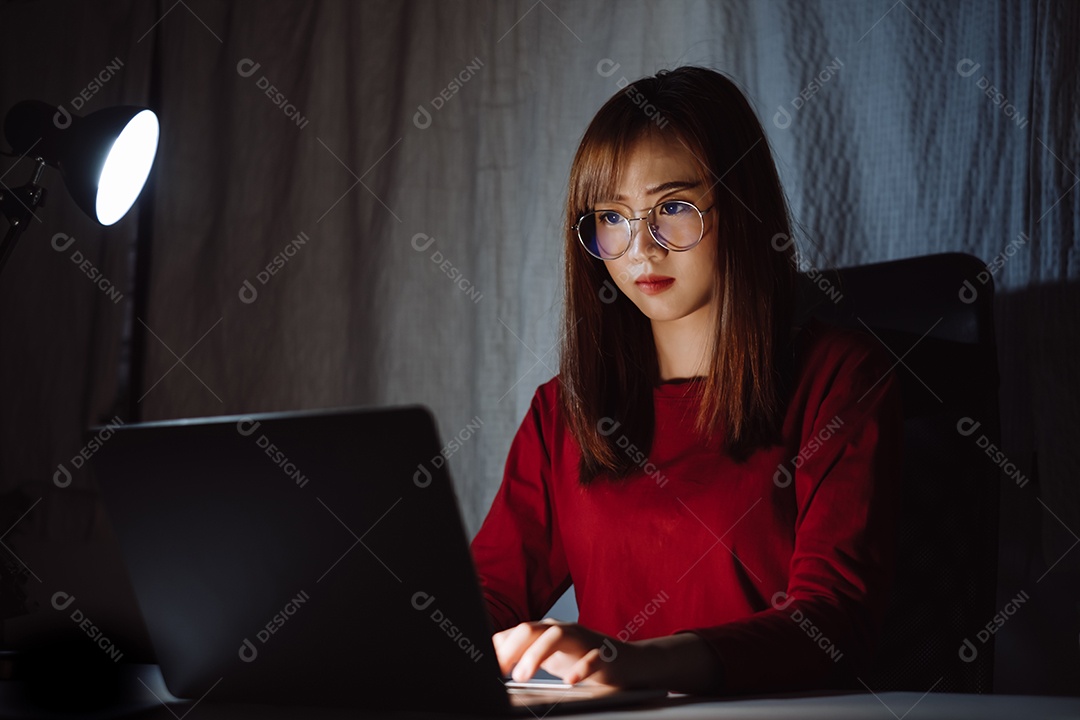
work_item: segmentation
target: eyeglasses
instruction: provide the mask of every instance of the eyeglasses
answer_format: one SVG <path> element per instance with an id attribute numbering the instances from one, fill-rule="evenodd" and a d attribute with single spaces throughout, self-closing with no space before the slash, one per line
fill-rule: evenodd
<path id="1" fill-rule="evenodd" d="M 620 257 L 627 252 L 631 244 L 632 234 L 631 221 L 645 220 L 650 233 L 657 243 L 668 250 L 683 251 L 691 249 L 699 243 L 704 233 L 704 213 L 711 210 L 712 206 L 701 211 L 692 202 L 677 200 L 657 203 L 644 217 L 628 218 L 613 210 L 602 210 L 584 213 L 573 227 L 581 243 L 590 254 L 601 260 L 611 260 Z"/>

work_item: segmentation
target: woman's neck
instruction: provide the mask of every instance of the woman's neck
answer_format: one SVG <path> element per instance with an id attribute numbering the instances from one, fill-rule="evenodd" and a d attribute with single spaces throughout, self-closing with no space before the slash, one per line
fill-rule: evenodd
<path id="1" fill-rule="evenodd" d="M 657 353 L 660 381 L 664 382 L 707 375 L 710 348 L 708 340 L 714 328 L 706 306 L 684 317 L 669 321 L 652 321 L 651 325 Z"/>

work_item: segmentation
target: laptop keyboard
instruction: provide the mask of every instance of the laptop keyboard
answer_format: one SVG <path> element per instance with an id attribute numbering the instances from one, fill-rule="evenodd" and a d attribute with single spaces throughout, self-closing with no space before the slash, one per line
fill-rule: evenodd
<path id="1" fill-rule="evenodd" d="M 512 706 L 521 706 L 547 704 L 555 704 L 565 701 L 572 701 L 602 697 L 613 693 L 613 688 L 601 685 L 571 685 L 560 683 L 530 682 L 521 683 L 508 681 L 505 684 Z"/>

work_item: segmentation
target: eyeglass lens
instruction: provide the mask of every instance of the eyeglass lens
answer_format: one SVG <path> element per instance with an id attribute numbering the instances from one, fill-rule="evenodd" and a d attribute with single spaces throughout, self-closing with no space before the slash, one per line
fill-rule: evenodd
<path id="1" fill-rule="evenodd" d="M 665 248 L 679 250 L 692 248 L 700 239 L 703 231 L 702 216 L 692 204 L 682 201 L 670 201 L 655 206 L 644 219 L 654 239 Z M 608 259 L 620 256 L 629 248 L 631 237 L 630 221 L 618 212 L 609 209 L 585 214 L 579 222 L 578 233 L 587 250 L 597 258 Z"/>

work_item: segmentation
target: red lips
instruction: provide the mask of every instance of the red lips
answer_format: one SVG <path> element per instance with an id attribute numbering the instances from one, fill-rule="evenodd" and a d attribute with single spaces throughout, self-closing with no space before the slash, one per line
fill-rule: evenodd
<path id="1" fill-rule="evenodd" d="M 647 294 L 656 294 L 664 291 L 671 287 L 676 280 L 671 277 L 652 274 L 648 274 L 642 276 L 635 281 L 636 286 L 643 292 Z"/>
<path id="2" fill-rule="evenodd" d="M 635 281 L 638 284 L 650 284 L 665 283 L 669 281 L 673 281 L 675 279 L 670 277 L 652 274 L 648 274 L 640 277 Z"/>

